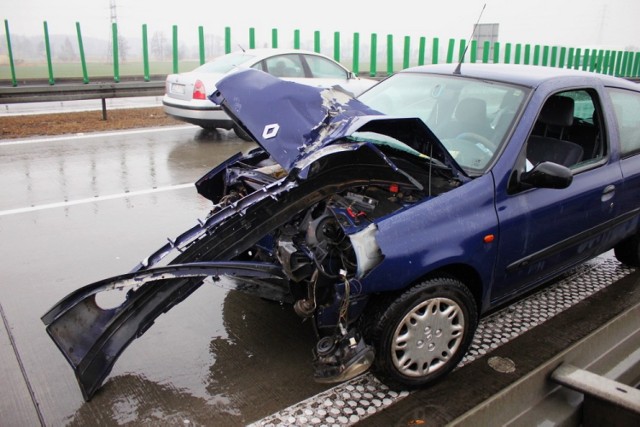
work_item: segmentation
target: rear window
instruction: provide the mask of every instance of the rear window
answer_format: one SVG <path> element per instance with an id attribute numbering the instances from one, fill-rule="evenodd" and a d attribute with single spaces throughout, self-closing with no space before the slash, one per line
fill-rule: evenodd
<path id="1" fill-rule="evenodd" d="M 243 52 L 239 52 L 237 53 L 233 53 L 219 57 L 194 69 L 193 72 L 216 73 L 226 73 L 233 68 L 254 58 L 256 56 Z"/>

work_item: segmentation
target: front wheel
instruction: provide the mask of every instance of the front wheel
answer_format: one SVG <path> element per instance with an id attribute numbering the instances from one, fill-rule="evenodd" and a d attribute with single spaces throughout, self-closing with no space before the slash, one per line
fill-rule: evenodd
<path id="1" fill-rule="evenodd" d="M 476 303 L 470 291 L 463 283 L 451 278 L 440 277 L 425 281 L 409 289 L 390 302 L 379 304 L 375 314 L 371 313 L 369 317 L 371 323 L 365 330 L 369 341 L 374 345 L 376 352 L 374 369 L 381 380 L 391 387 L 418 387 L 434 382 L 455 368 L 463 357 L 471 343 L 478 319 Z"/>
<path id="2" fill-rule="evenodd" d="M 622 263 L 631 267 L 640 267 L 640 234 L 635 234 L 634 236 L 630 237 L 619 243 L 614 247 L 614 253 L 616 258 Z"/>

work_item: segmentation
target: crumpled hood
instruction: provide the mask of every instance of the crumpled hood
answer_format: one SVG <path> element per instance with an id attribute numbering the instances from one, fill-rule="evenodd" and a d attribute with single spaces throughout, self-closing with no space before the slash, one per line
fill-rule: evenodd
<path id="1" fill-rule="evenodd" d="M 258 70 L 249 69 L 236 72 L 223 78 L 217 85 L 218 90 L 210 96 L 210 100 L 223 107 L 236 124 L 243 128 L 277 162 L 287 171 L 291 171 L 297 163 L 319 149 L 336 142 L 342 138 L 349 136 L 366 126 L 371 128 L 372 122 L 383 121 L 387 123 L 375 128 L 391 130 L 388 134 L 394 133 L 393 128 L 402 128 L 424 133 L 424 139 L 433 143 L 434 150 L 430 156 L 441 161 L 451 168 L 454 174 L 462 177 L 466 175 L 433 133 L 420 119 L 414 118 L 401 119 L 388 117 L 359 101 L 337 87 L 331 88 L 321 88 L 285 81 Z"/>

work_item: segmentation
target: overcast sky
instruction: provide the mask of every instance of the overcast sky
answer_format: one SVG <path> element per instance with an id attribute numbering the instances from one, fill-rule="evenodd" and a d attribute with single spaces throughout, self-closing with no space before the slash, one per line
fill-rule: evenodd
<path id="1" fill-rule="evenodd" d="M 480 23 L 500 23 L 499 40 L 504 42 L 611 48 L 621 49 L 629 47 L 640 49 L 640 0 L 489 0 L 485 1 L 467 0 L 394 0 L 389 2 L 342 0 L 299 1 L 291 0 L 231 0 L 225 1 L 203 0 L 184 0 L 165 2 L 154 0 L 116 0 L 116 11 L 119 33 L 127 37 L 140 37 L 142 24 L 147 24 L 149 35 L 161 31 L 170 36 L 173 25 L 178 25 L 181 40 L 197 39 L 198 27 L 203 26 L 206 34 L 223 34 L 225 25 L 232 28 L 232 34 L 246 38 L 248 28 L 255 27 L 258 43 L 270 41 L 271 28 L 279 28 L 282 40 L 296 29 L 301 29 L 303 39 L 312 39 L 314 30 L 319 30 L 328 36 L 338 30 L 350 39 L 352 32 L 359 32 L 365 40 L 374 32 L 381 36 L 388 34 L 400 37 L 404 35 L 449 38 L 468 38 L 484 4 L 487 4 Z M 43 22 L 47 21 L 50 34 L 75 34 L 75 23 L 79 21 L 84 37 L 110 38 L 110 0 L 18 0 L 0 0 L 2 6 L 2 19 L 8 21 L 11 35 L 38 35 L 43 33 Z"/>

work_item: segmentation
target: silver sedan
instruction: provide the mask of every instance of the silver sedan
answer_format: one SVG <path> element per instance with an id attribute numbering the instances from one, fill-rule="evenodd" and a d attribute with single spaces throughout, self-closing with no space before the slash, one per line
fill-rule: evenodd
<path id="1" fill-rule="evenodd" d="M 360 78 L 337 62 L 324 55 L 308 51 L 284 49 L 253 49 L 223 55 L 188 72 L 168 75 L 166 82 L 166 91 L 163 101 L 164 110 L 167 114 L 180 120 L 200 126 L 206 129 L 222 128 L 227 129 L 233 128 L 239 136 L 245 139 L 249 137 L 234 125 L 232 121 L 223 110 L 208 99 L 216 90 L 216 83 L 227 74 L 241 69 L 254 68 L 283 79 L 312 86 L 325 87 L 339 86 L 356 97 L 377 82 L 375 80 Z"/>

